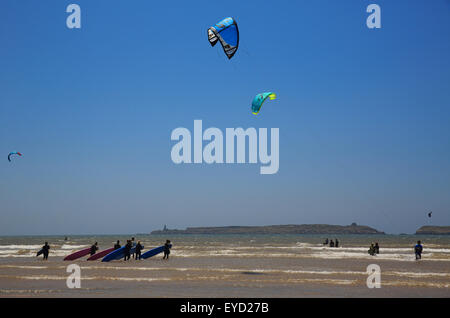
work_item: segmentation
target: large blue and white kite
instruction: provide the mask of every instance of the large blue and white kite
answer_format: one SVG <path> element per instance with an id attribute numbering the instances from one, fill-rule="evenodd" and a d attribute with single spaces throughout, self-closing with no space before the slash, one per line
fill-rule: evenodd
<path id="1" fill-rule="evenodd" d="M 225 53 L 230 60 L 233 57 L 237 50 L 239 45 L 239 31 L 236 22 L 233 18 L 229 17 L 222 20 L 213 26 L 208 29 L 208 40 L 213 47 L 219 40 L 221 44 Z"/>

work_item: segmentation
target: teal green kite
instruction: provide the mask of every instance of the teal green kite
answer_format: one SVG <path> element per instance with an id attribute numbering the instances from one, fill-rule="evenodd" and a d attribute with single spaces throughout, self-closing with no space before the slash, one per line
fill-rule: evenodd
<path id="1" fill-rule="evenodd" d="M 268 97 L 271 101 L 272 100 L 276 99 L 276 94 L 272 92 L 264 92 L 266 93 L 261 93 L 256 95 L 253 100 L 252 105 L 252 113 L 256 115 L 258 114 L 262 106 L 262 105 Z"/>

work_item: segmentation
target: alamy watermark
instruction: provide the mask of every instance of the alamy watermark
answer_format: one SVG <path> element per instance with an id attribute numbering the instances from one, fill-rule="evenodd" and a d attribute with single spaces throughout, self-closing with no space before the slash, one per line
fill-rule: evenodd
<path id="1" fill-rule="evenodd" d="M 366 12 L 371 14 L 366 18 L 366 24 L 369 29 L 380 29 L 381 27 L 381 7 L 377 4 L 371 4 L 367 7 Z"/>
<path id="2" fill-rule="evenodd" d="M 261 174 L 274 174 L 278 172 L 279 168 L 279 128 L 270 128 L 270 155 L 268 151 L 268 128 L 259 128 L 259 131 L 252 127 L 246 129 L 240 128 L 226 128 L 225 135 L 225 150 L 224 147 L 224 134 L 219 128 L 211 127 L 203 131 L 202 124 L 202 120 L 194 120 L 194 133 L 192 139 L 190 129 L 179 127 L 172 131 L 171 136 L 171 141 L 179 141 L 172 147 L 171 154 L 171 159 L 176 164 L 185 163 L 189 164 L 193 162 L 198 164 L 205 163 L 209 164 L 216 163 L 220 164 L 249 163 L 253 164 L 258 163 L 258 159 L 261 164 L 260 171 Z M 204 147 L 203 146 L 203 141 L 210 141 Z M 245 160 L 248 156 L 248 162 Z"/>
<path id="3" fill-rule="evenodd" d="M 75 264 L 71 264 L 67 266 L 66 271 L 66 272 L 71 274 L 67 277 L 66 283 L 67 287 L 71 289 L 77 288 L 81 288 L 81 269 L 79 265 Z"/>
<path id="4" fill-rule="evenodd" d="M 81 27 L 81 9 L 79 5 L 77 4 L 71 4 L 67 6 L 66 11 L 66 12 L 71 14 L 67 16 L 66 20 L 66 24 L 67 28 L 72 29 L 80 29 Z"/>
<path id="5" fill-rule="evenodd" d="M 69 14 L 66 19 L 66 24 L 67 28 L 72 29 L 81 29 L 81 9 L 80 5 L 76 4 L 69 4 L 66 8 L 66 13 L 70 13 Z M 366 7 L 366 12 L 370 14 L 366 20 L 366 24 L 369 29 L 381 29 L 381 7 L 377 4 L 371 4 Z"/>
<path id="6" fill-rule="evenodd" d="M 368 265 L 366 270 L 368 275 L 368 277 L 366 281 L 367 287 L 371 289 L 374 288 L 381 288 L 381 269 L 379 265 L 375 264 L 371 264 L 369 265 Z"/>

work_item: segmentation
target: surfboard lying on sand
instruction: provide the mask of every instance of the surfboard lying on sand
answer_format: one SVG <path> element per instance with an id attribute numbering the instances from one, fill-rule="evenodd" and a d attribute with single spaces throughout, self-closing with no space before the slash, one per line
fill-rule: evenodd
<path id="1" fill-rule="evenodd" d="M 122 247 L 118 249 L 111 252 L 105 256 L 102 260 L 102 262 L 108 262 L 112 260 L 118 260 L 125 257 L 125 246 L 122 246 Z M 131 248 L 130 253 L 131 254 L 133 254 L 135 251 L 136 247 L 135 245 Z"/>
<path id="2" fill-rule="evenodd" d="M 90 254 L 91 249 L 90 247 L 76 252 L 69 255 L 64 258 L 64 261 L 73 260 L 75 260 L 82 257 L 87 255 Z"/>
<path id="3" fill-rule="evenodd" d="M 115 250 L 113 249 L 115 248 L 111 248 L 104 250 L 95 254 L 91 256 L 87 259 L 89 261 L 96 260 L 100 258 L 105 256 Z"/>
<path id="4" fill-rule="evenodd" d="M 164 250 L 164 245 L 163 245 L 150 250 L 142 254 L 141 257 L 142 259 L 146 259 L 156 255 L 163 252 Z M 172 244 L 169 244 L 170 249 L 172 246 Z"/>

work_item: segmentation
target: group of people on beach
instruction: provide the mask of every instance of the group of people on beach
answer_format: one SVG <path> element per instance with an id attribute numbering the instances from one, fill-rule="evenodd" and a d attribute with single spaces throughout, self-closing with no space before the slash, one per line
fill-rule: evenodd
<path id="1" fill-rule="evenodd" d="M 369 248 L 368 252 L 371 256 L 375 256 L 380 253 L 380 247 L 378 242 L 372 243 Z M 420 239 L 414 247 L 415 257 L 416 261 L 417 260 L 421 259 L 421 256 L 423 249 Z M 326 238 L 324 242 L 322 243 L 324 246 L 335 247 L 339 247 L 339 242 L 336 238 L 335 241 Z"/>
<path id="2" fill-rule="evenodd" d="M 144 247 L 139 240 L 136 245 L 135 241 L 134 243 L 135 239 L 133 236 L 130 241 L 128 239 L 124 247 L 124 261 L 130 260 L 131 256 L 132 257 L 136 260 L 140 260 L 141 258 L 141 253 Z M 120 242 L 118 239 L 117 242 L 114 246 L 114 250 L 121 248 Z M 134 253 L 130 253 L 134 245 L 135 247 Z"/>
<path id="3" fill-rule="evenodd" d="M 143 248 L 145 247 L 141 244 L 141 240 L 136 243 L 135 244 L 135 239 L 133 236 L 130 241 L 128 239 L 124 247 L 124 261 L 127 261 L 131 259 L 129 258 L 134 258 L 136 260 L 141 260 L 141 256 Z M 166 240 L 166 242 L 164 246 L 164 255 L 163 259 L 167 259 L 169 258 L 170 250 L 170 240 Z M 97 242 L 91 247 L 91 255 L 95 254 Z M 118 239 L 116 243 L 114 246 L 114 250 L 121 248 L 120 242 Z M 131 253 L 131 251 L 134 246 L 135 248 L 133 253 Z"/>
<path id="4" fill-rule="evenodd" d="M 335 241 L 331 240 L 329 241 L 327 237 L 324 243 L 323 241 L 323 245 L 329 245 L 329 247 L 339 247 L 339 242 L 336 238 Z"/>
<path id="5" fill-rule="evenodd" d="M 136 260 L 140 260 L 141 258 L 142 251 L 144 247 L 139 240 L 136 244 L 133 236 L 131 240 L 127 240 L 127 242 L 124 247 L 124 261 L 130 260 L 131 256 Z M 43 254 L 43 259 L 48 261 L 48 258 L 50 247 L 47 241 L 45 243 L 41 250 L 38 254 Z M 169 259 L 170 250 L 171 246 L 170 244 L 170 240 L 166 240 L 166 242 L 164 245 L 164 251 L 163 249 L 164 254 L 163 259 Z M 95 242 L 90 248 L 90 254 L 91 256 L 97 253 L 98 249 L 98 242 Z M 122 247 L 118 239 L 114 247 L 114 251 Z M 131 251 L 134 246 L 135 248 L 132 254 Z M 64 239 L 67 240 L 67 237 Z"/>
<path id="6" fill-rule="evenodd" d="M 127 240 L 127 242 L 124 248 L 124 261 L 130 260 L 131 256 L 136 260 L 141 260 L 141 253 L 144 247 L 139 240 L 136 245 L 134 237 L 132 237 L 131 240 Z M 378 242 L 376 242 L 371 244 L 369 248 L 368 252 L 371 256 L 375 256 L 379 254 L 380 248 Z M 423 249 L 420 239 L 414 247 L 415 257 L 416 261 L 417 260 L 421 259 L 421 256 Z M 50 247 L 47 241 L 39 252 L 43 254 L 43 259 L 47 260 L 48 258 Z M 163 259 L 169 259 L 170 249 L 170 240 L 166 240 L 166 242 L 164 245 L 164 254 Z M 326 239 L 323 245 L 328 245 L 331 247 L 339 247 L 339 242 L 336 238 L 335 241 Z M 94 255 L 98 249 L 98 242 L 95 242 L 91 247 L 90 252 L 90 256 Z M 120 242 L 118 239 L 114 246 L 114 250 L 121 248 Z M 133 253 L 130 252 L 135 245 L 135 249 Z"/>

